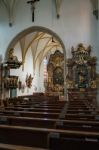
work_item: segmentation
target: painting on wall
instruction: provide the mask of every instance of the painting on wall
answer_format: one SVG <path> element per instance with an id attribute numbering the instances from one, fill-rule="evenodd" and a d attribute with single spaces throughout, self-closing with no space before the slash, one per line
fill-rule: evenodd
<path id="1" fill-rule="evenodd" d="M 56 84 L 63 85 L 64 81 L 63 73 L 63 69 L 60 67 L 56 67 L 54 71 L 53 72 L 53 84 L 56 85 Z"/>

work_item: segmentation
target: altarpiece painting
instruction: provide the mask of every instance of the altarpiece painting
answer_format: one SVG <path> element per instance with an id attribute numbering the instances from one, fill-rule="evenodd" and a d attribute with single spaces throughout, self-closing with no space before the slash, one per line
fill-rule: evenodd
<path id="1" fill-rule="evenodd" d="M 49 93 L 56 94 L 56 95 L 60 93 L 58 92 L 63 92 L 64 84 L 64 54 L 58 50 L 56 50 L 55 53 L 50 55 L 49 61 L 47 67 L 48 77 L 47 90 Z"/>

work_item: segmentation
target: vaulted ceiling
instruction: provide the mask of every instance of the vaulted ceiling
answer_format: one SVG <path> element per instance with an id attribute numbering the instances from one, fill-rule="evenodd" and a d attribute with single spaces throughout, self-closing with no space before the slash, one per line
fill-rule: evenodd
<path id="1" fill-rule="evenodd" d="M 32 55 L 33 59 L 33 63 L 34 69 L 37 61 L 38 60 L 39 60 L 39 64 L 40 66 L 42 62 L 44 58 L 44 57 L 48 55 L 48 53 L 50 54 L 54 52 L 55 50 L 59 50 L 62 51 L 62 47 L 60 43 L 56 38 L 49 34 L 45 32 L 36 32 L 38 31 L 34 32 L 28 34 L 24 36 L 20 39 L 18 41 L 16 44 L 16 45 L 19 44 L 21 49 L 22 59 L 23 64 L 24 64 L 27 52 L 29 51 L 27 50 L 31 50 Z"/>

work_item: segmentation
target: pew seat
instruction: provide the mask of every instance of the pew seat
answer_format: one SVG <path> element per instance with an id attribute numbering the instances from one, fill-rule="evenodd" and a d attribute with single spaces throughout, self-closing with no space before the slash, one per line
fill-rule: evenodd
<path id="1" fill-rule="evenodd" d="M 66 149 L 68 145 L 68 140 L 69 138 L 71 143 L 73 138 L 73 141 L 77 141 L 77 145 L 80 145 L 81 148 L 83 142 L 84 144 L 85 142 L 85 146 L 83 143 L 83 149 L 87 149 L 86 148 L 86 141 L 90 141 L 91 144 L 95 146 L 96 145 L 97 147 L 97 144 L 99 149 L 99 132 L 94 132 L 82 131 L 66 130 L 54 129 L 38 128 L 26 127 L 16 126 L 0 125 L 0 140 L 2 143 L 9 144 L 20 145 L 32 147 L 47 148 L 53 148 L 53 146 L 60 150 L 60 149 L 64 150 Z M 63 146 L 65 149 L 60 148 L 60 146 Z M 52 136 L 53 133 L 56 136 Z M 56 144 L 54 140 L 54 138 L 56 140 Z M 88 149 L 89 148 L 89 144 L 88 143 L 87 147 L 88 145 Z M 82 149 L 78 149 L 81 150 L 83 150 Z M 73 146 L 72 143 L 71 145 Z M 69 150 L 71 150 L 70 148 Z M 97 150 L 96 148 L 95 150 Z"/>
<path id="2" fill-rule="evenodd" d="M 41 118 L 36 118 L 26 117 L 22 117 L 8 116 L 1 116 L 0 119 L 0 124 L 12 125 L 15 126 L 13 125 L 17 126 L 21 126 L 32 127 L 47 128 L 55 128 L 55 126 L 57 119 L 53 119 Z"/>
<path id="3" fill-rule="evenodd" d="M 46 112 L 37 112 L 23 111 L 12 111 L 14 110 L 10 111 L 4 110 L 2 111 L 1 109 L 0 114 L 0 116 L 4 115 L 9 116 L 7 115 L 12 116 L 16 116 L 25 117 L 29 117 L 42 118 L 51 118 L 55 119 L 59 117 L 59 113 L 54 113 L 48 112 L 50 113 Z"/>

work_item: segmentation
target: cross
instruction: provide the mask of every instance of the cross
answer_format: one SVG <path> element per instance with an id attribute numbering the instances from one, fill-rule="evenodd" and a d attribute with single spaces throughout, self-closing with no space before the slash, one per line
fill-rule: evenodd
<path id="1" fill-rule="evenodd" d="M 32 20 L 34 23 L 34 16 L 35 4 L 37 1 L 41 1 L 39 0 L 30 0 L 26 2 L 29 4 L 31 4 L 32 14 Z"/>

